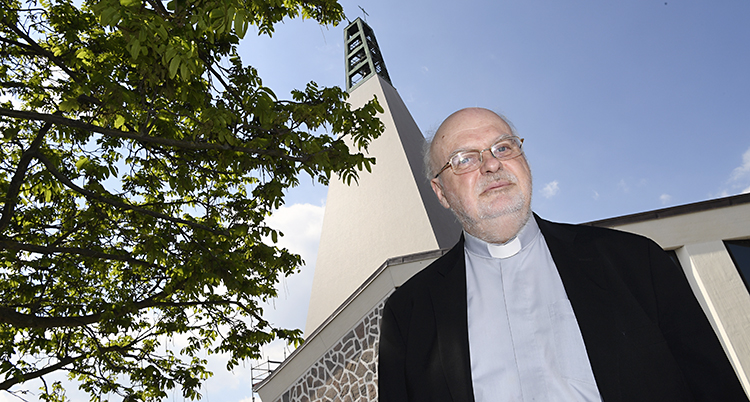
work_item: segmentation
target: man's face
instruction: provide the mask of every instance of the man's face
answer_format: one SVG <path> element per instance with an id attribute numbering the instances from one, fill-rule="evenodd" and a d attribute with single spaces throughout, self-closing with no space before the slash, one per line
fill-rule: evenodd
<path id="1" fill-rule="evenodd" d="M 530 169 L 524 155 L 502 162 L 495 159 L 489 151 L 484 151 L 481 167 L 474 171 L 456 175 L 450 167 L 430 182 L 443 207 L 452 209 L 467 231 L 473 234 L 470 228 L 496 218 L 512 217 L 525 219 L 529 216 L 532 188 L 532 181 Z M 491 111 L 484 109 L 471 108 L 462 110 L 451 115 L 439 128 L 433 141 L 432 164 L 439 169 L 444 165 L 451 155 L 458 151 L 481 150 L 488 148 L 501 137 L 511 135 L 511 129 L 501 118 Z"/>

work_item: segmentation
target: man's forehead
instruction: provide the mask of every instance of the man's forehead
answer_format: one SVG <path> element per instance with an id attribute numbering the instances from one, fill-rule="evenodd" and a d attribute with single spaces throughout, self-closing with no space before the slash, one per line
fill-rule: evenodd
<path id="1" fill-rule="evenodd" d="M 512 131 L 510 127 L 503 119 L 491 112 L 488 112 L 492 114 L 470 114 L 463 116 L 457 116 L 453 115 L 442 124 L 435 136 L 435 140 L 441 144 L 441 147 L 445 147 L 459 149 L 467 146 L 471 147 L 473 142 L 485 142 L 489 140 L 493 141 L 507 135 L 511 135 Z"/>
<path id="2" fill-rule="evenodd" d="M 449 127 L 458 127 L 475 125 L 487 121 L 500 121 L 504 123 L 503 119 L 495 113 L 487 109 L 479 108 L 467 108 L 455 112 L 445 119 L 442 125 Z"/>

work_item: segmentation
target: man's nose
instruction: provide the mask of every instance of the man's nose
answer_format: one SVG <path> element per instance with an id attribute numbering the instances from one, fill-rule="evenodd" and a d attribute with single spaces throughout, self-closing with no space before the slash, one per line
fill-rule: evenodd
<path id="1" fill-rule="evenodd" d="M 483 173 L 492 173 L 502 169 L 503 167 L 502 162 L 495 157 L 489 150 L 482 153 L 482 163 L 480 167 Z"/>

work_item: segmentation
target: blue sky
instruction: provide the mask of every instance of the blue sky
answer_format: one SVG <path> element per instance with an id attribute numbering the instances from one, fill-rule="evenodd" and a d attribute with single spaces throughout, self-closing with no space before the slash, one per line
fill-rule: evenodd
<path id="1" fill-rule="evenodd" d="M 743 156 L 750 148 L 750 23 L 750 3 L 746 1 L 608 1 L 567 2 L 539 1 L 510 1 L 494 2 L 458 1 L 442 6 L 423 1 L 342 2 L 350 19 L 363 16 L 360 5 L 367 11 L 366 20 L 374 29 L 393 82 L 424 134 L 437 126 L 450 113 L 465 106 L 483 106 L 505 113 L 526 139 L 525 146 L 534 173 L 535 191 L 534 209 L 545 218 L 569 222 L 583 222 L 740 193 L 750 187 L 750 171 L 732 180 L 734 170 L 743 166 Z M 311 79 L 323 85 L 344 85 L 343 26 L 325 30 L 309 22 L 280 24 L 272 40 L 252 38 L 242 45 L 244 60 L 258 67 L 266 83 L 281 96 Z M 298 196 L 294 192 L 289 202 L 318 202 L 326 192 L 306 189 Z"/>
<path id="2" fill-rule="evenodd" d="M 367 11 L 366 21 L 374 29 L 391 79 L 424 134 L 435 129 L 448 114 L 466 106 L 481 106 L 507 114 L 525 140 L 524 147 L 534 175 L 534 210 L 546 219 L 578 223 L 700 201 L 750 191 L 750 1 L 645 0 L 507 1 L 343 0 L 348 18 L 365 17 L 358 5 Z M 257 67 L 265 83 L 281 98 L 288 98 L 290 89 L 303 87 L 310 79 L 327 86 L 345 86 L 343 35 L 345 24 L 326 28 L 309 21 L 294 20 L 278 25 L 273 38 L 255 36 L 251 29 L 240 48 L 244 63 Z M 279 324 L 303 329 L 327 189 L 304 178 L 301 186 L 289 192 L 287 203 L 271 221 L 286 234 L 281 244 L 301 254 L 308 264 L 300 273 L 283 281 L 280 298 L 266 309 L 269 319 Z M 223 356 L 209 356 L 215 375 L 204 387 L 204 401 L 251 401 L 249 369 L 225 373 Z M 267 358 L 283 359 L 283 344 L 266 347 Z M 0 394 L 0 402 L 15 400 Z M 80 395 L 69 388 L 69 396 Z M 182 400 L 179 392 L 172 400 Z"/>

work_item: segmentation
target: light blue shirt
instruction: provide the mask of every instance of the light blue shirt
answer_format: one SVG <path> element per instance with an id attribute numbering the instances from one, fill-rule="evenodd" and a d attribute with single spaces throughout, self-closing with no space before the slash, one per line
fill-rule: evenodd
<path id="1" fill-rule="evenodd" d="M 490 244 L 465 233 L 465 254 L 467 278 L 467 305 L 471 372 L 476 402 L 534 401 L 539 402 L 601 401 L 577 321 L 553 260 L 536 220 L 531 217 L 515 238 L 503 245 Z"/>

